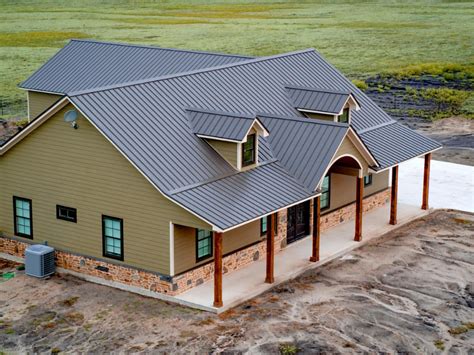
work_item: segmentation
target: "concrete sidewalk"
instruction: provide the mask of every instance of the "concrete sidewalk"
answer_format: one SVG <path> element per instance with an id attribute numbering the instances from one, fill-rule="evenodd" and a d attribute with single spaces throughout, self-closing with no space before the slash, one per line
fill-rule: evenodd
<path id="1" fill-rule="evenodd" d="M 256 296 L 280 283 L 297 276 L 305 271 L 322 265 L 362 245 L 366 242 L 382 235 L 410 221 L 428 213 L 417 206 L 398 204 L 398 226 L 392 226 L 388 224 L 389 216 L 389 203 L 383 207 L 364 214 L 363 221 L 363 242 L 353 242 L 354 230 L 354 221 L 349 221 L 341 224 L 322 233 L 320 245 L 321 260 L 316 263 L 308 262 L 311 251 L 311 236 L 290 245 L 275 255 L 275 283 L 271 284 L 264 283 L 266 268 L 265 260 L 258 261 L 244 268 L 223 276 L 223 299 L 224 307 L 217 309 L 212 306 L 213 300 L 213 280 L 207 282 L 175 297 L 193 307 L 218 313 L 222 312 Z"/>
<path id="2" fill-rule="evenodd" d="M 474 212 L 474 167 L 446 162 L 432 160 L 431 165 L 430 188 L 429 207 L 434 208 L 451 208 L 470 212 Z M 401 164 L 399 168 L 399 203 L 421 206 L 422 194 L 424 158 L 416 158 Z"/>

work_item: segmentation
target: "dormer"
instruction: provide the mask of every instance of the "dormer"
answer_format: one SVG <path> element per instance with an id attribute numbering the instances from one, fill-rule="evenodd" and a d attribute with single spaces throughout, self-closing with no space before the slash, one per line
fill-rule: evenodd
<path id="1" fill-rule="evenodd" d="M 286 89 L 295 108 L 309 118 L 314 118 L 350 124 L 351 114 L 352 110 L 359 110 L 360 106 L 354 95 L 350 92 L 338 91 L 327 89 L 287 86 Z"/>
<path id="2" fill-rule="evenodd" d="M 231 165 L 236 169 L 240 171 L 250 169 L 258 165 L 259 136 L 267 137 L 269 133 L 260 120 L 254 116 L 248 115 L 206 110 L 202 109 L 187 109 L 188 116 L 193 133 L 198 137 L 204 140 Z"/>

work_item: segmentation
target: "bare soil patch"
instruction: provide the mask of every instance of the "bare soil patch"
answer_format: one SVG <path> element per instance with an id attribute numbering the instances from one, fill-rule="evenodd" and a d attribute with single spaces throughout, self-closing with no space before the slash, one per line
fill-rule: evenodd
<path id="1" fill-rule="evenodd" d="M 391 352 L 414 353 L 434 353 L 444 351 L 467 353 L 474 349 L 474 215 L 455 211 L 438 211 L 400 228 L 346 256 L 316 270 L 309 271 L 294 280 L 285 283 L 219 316 L 185 308 L 114 289 L 85 282 L 70 276 L 54 276 L 47 280 L 37 280 L 17 271 L 16 277 L 0 284 L 0 351 L 41 352 L 62 351 L 99 353 L 113 351 L 137 352 L 144 351 L 156 351 L 174 353 L 234 351 L 239 352 L 290 353 Z"/>

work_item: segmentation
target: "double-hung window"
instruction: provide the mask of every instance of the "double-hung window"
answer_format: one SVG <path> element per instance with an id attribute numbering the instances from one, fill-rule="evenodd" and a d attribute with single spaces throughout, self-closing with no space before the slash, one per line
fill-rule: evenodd
<path id="1" fill-rule="evenodd" d="M 326 175 L 323 180 L 321 187 L 320 208 L 323 209 L 329 208 L 330 204 L 330 175 Z"/>
<path id="2" fill-rule="evenodd" d="M 247 140 L 246 142 L 242 144 L 242 165 L 243 167 L 254 164 L 256 161 L 256 134 L 252 134 L 247 136 Z"/>
<path id="3" fill-rule="evenodd" d="M 364 176 L 364 186 L 368 186 L 372 184 L 373 175 L 371 174 L 367 174 L 369 175 Z"/>
<path id="4" fill-rule="evenodd" d="M 196 259 L 198 262 L 202 260 L 206 259 L 212 256 L 213 251 L 212 250 L 212 242 L 213 244 L 212 235 L 212 231 L 201 229 L 196 229 Z"/>
<path id="5" fill-rule="evenodd" d="M 102 216 L 103 243 L 103 256 L 123 261 L 124 260 L 123 239 L 123 221 L 122 219 L 106 216 Z"/>
<path id="6" fill-rule="evenodd" d="M 27 238 L 33 239 L 32 210 L 32 201 L 29 199 L 17 197 L 13 197 L 14 221 L 14 231 L 15 235 Z"/>

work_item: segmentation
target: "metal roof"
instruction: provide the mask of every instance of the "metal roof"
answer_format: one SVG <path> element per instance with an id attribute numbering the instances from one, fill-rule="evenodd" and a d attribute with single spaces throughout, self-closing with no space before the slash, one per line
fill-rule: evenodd
<path id="1" fill-rule="evenodd" d="M 150 46 L 142 46 L 118 43 L 102 42 L 87 40 L 72 40 L 19 86 L 26 89 L 62 94 L 68 92 L 88 89 L 138 80 L 154 78 L 165 75 L 222 65 L 250 59 L 251 57 L 194 51 L 163 48 Z"/>
<path id="2" fill-rule="evenodd" d="M 314 111 L 327 113 L 336 115 L 340 113 L 348 99 L 350 95 L 350 92 L 342 92 L 333 90 L 301 87 L 293 87 L 287 86 L 286 89 L 287 89 L 295 108 Z"/>
<path id="3" fill-rule="evenodd" d="M 236 114 L 195 109 L 187 109 L 189 118 L 193 132 L 199 136 L 212 137 L 218 139 L 230 140 L 239 142 L 243 141 L 256 120 L 255 116 L 249 115 Z"/>
<path id="4" fill-rule="evenodd" d="M 351 127 L 361 132 L 374 126 L 387 125 L 383 132 L 390 137 L 393 120 L 364 94 L 313 50 L 305 50 L 271 57 L 262 58 L 158 78 L 152 80 L 109 86 L 84 92 L 68 93 L 69 98 L 152 183 L 171 198 L 216 226 L 227 226 L 257 217 L 263 212 L 263 207 L 254 211 L 251 207 L 255 202 L 236 198 L 231 207 L 225 193 L 219 194 L 225 181 L 235 182 L 232 196 L 247 196 L 247 189 L 257 189 L 251 184 L 240 183 L 248 176 L 260 177 L 267 193 L 259 193 L 259 206 L 275 206 L 272 201 L 278 198 L 279 186 L 290 184 L 287 191 L 293 196 L 279 202 L 298 201 L 302 192 L 306 195 L 323 167 L 308 166 L 318 157 L 314 164 L 329 164 L 329 158 L 344 129 L 328 128 L 337 126 L 319 124 L 308 128 L 318 135 L 316 126 L 328 131 L 321 135 L 321 140 L 327 138 L 329 147 L 320 141 L 313 144 L 314 138 L 305 135 L 306 123 L 298 122 L 304 118 L 295 108 L 285 88 L 290 83 L 292 87 L 327 87 L 331 90 L 348 91 L 360 102 L 361 109 L 352 113 Z M 198 107 L 204 110 L 236 113 L 243 116 L 255 116 L 260 112 L 272 113 L 262 118 L 270 133 L 270 137 L 258 139 L 262 144 L 259 155 L 265 161 L 280 158 L 279 169 L 287 169 L 288 174 L 277 173 L 278 180 L 259 172 L 266 169 L 257 168 L 246 173 L 239 173 L 206 143 L 194 134 L 188 118 L 186 108 Z M 406 155 L 404 150 L 396 147 L 399 143 L 395 138 L 376 143 L 376 148 L 368 143 L 375 142 L 368 130 L 362 138 L 372 152 L 376 149 L 402 153 Z M 287 134 L 301 134 L 289 144 L 284 138 L 284 124 L 288 124 Z M 214 203 L 235 216 L 224 215 L 219 209 L 208 209 Z M 294 157 L 285 157 L 284 148 L 293 151 Z M 426 151 L 424 146 L 411 148 L 413 152 Z M 295 121 L 290 128 L 290 123 L 277 116 L 284 116 Z M 308 148 L 316 157 L 298 156 L 306 153 Z M 383 153 L 378 152 L 378 159 L 382 160 Z M 419 140 L 414 140 L 411 144 L 417 145 Z M 198 203 L 206 206 L 197 208 Z M 217 190 L 209 190 L 214 185 Z"/>
<path id="5" fill-rule="evenodd" d="M 314 190 L 317 186 L 330 162 L 349 129 L 349 124 L 330 122 L 321 120 L 291 117 L 280 117 L 263 114 L 259 114 L 258 116 L 271 133 L 267 139 L 271 147 L 274 157 L 279 160 L 283 167 L 288 171 L 310 190 Z"/>
<path id="6" fill-rule="evenodd" d="M 428 152 L 441 148 L 441 144 L 429 138 L 424 136 L 405 126 L 396 122 L 377 126 L 370 129 L 359 132 L 360 137 L 374 156 L 380 165 L 377 170 L 384 169 L 391 166 L 396 165 L 407 160 L 427 153 Z"/>
<path id="7" fill-rule="evenodd" d="M 317 194 L 309 190 L 282 168 L 278 162 L 271 162 L 266 164 L 260 165 L 256 168 L 171 194 L 171 198 L 184 205 L 189 209 L 209 221 L 215 221 L 214 225 L 223 230 L 227 229 L 271 213 L 292 204 L 309 199 Z"/>

